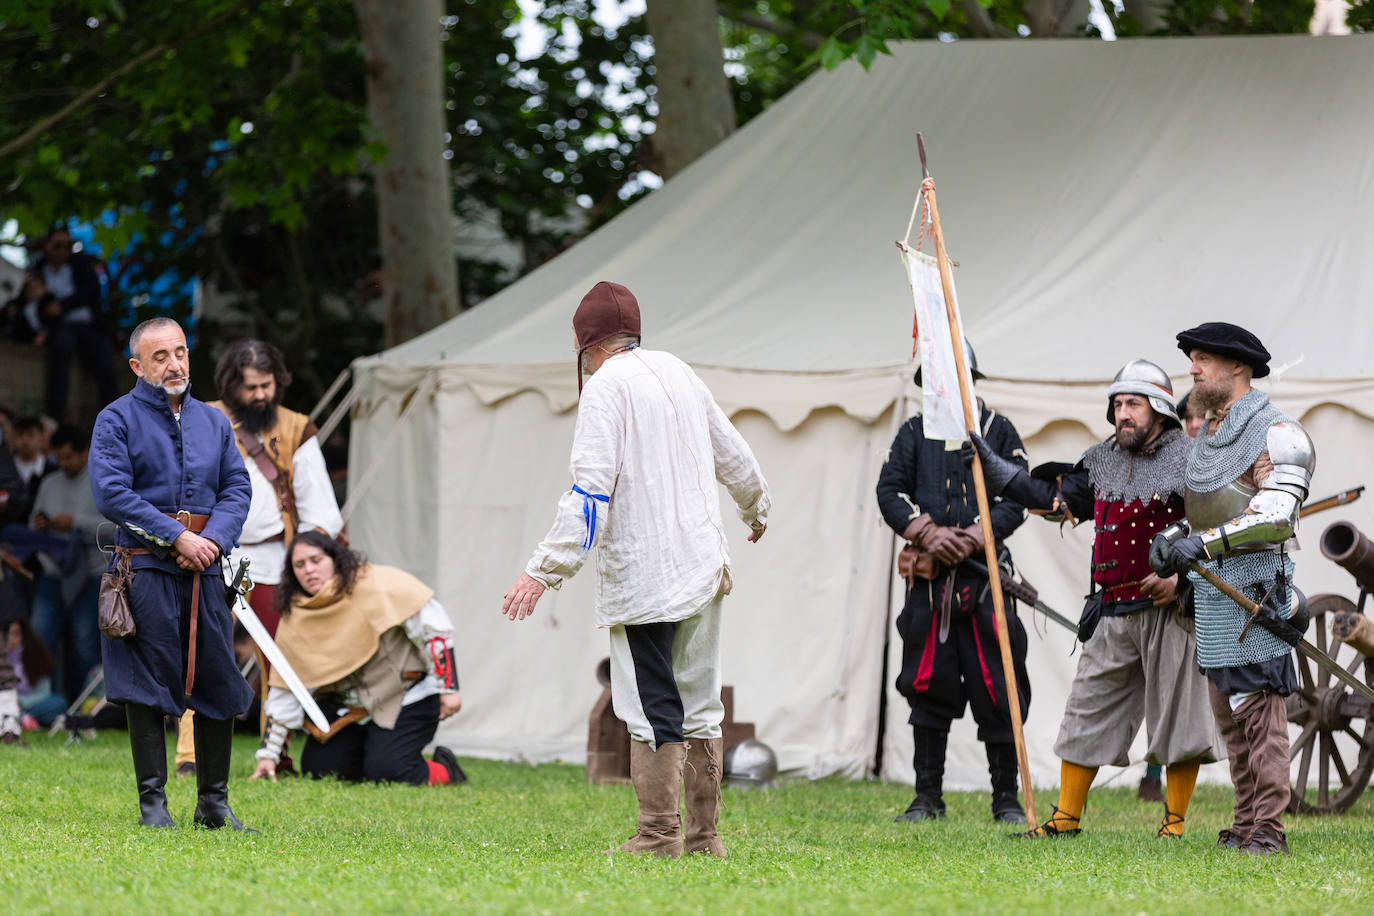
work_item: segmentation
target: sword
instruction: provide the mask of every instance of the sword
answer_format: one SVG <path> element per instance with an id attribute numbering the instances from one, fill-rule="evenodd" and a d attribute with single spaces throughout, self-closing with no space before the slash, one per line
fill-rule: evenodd
<path id="1" fill-rule="evenodd" d="M 1031 605 L 1052 621 L 1057 623 L 1077 635 L 1078 625 L 1050 607 L 1038 598 L 1038 591 L 1029 582 L 1016 580 L 1012 577 L 1001 573 L 999 568 L 1001 583 L 1004 590 L 1019 600 Z M 988 576 L 988 569 L 984 564 L 972 559 L 965 559 L 964 564 L 983 576 Z"/>
<path id="2" fill-rule="evenodd" d="M 1298 652 L 1312 661 L 1366 699 L 1374 704 L 1374 690 L 1357 678 L 1332 658 L 1318 649 L 1306 639 L 1301 639 L 1295 648 Z M 1258 605 L 1238 590 L 1223 580 L 1215 573 L 1194 562 L 1191 566 L 1192 571 L 1196 572 L 1229 598 L 1252 617 L 1258 613 Z"/>
<path id="3" fill-rule="evenodd" d="M 300 702 L 307 717 L 323 732 L 329 732 L 329 723 L 322 711 L 253 610 L 246 600 L 244 594 L 247 589 L 243 584 L 249 560 L 243 559 L 233 580 L 235 596 L 234 611 L 240 622 L 268 661 L 281 675 L 291 693 Z"/>

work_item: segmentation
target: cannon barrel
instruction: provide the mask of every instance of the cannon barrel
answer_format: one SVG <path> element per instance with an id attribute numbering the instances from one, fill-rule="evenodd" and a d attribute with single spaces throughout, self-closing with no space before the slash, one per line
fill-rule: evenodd
<path id="1" fill-rule="evenodd" d="M 1341 521 L 1332 524 L 1325 529 L 1320 540 L 1321 553 L 1342 567 L 1354 577 L 1363 590 L 1374 592 L 1374 543 L 1353 524 L 1347 521 Z"/>

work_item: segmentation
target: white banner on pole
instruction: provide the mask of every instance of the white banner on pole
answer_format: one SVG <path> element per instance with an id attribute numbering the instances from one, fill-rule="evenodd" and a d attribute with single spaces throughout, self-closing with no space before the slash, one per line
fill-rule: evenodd
<path id="1" fill-rule="evenodd" d="M 915 318 L 922 377 L 923 407 L 922 412 L 924 433 L 927 438 L 961 443 L 968 438 L 952 341 L 936 258 L 919 251 L 906 249 L 904 253 L 915 305 Z M 962 330 L 962 319 L 959 314 L 956 291 L 954 309 L 958 325 Z M 967 382 L 972 392 L 971 373 Z"/>

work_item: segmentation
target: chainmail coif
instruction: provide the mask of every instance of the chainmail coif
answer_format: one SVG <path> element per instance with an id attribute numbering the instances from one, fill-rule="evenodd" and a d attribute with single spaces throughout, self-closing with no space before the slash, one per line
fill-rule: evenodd
<path id="1" fill-rule="evenodd" d="M 1270 404 L 1268 394 L 1252 389 L 1234 403 L 1214 434 L 1208 436 L 1203 429 L 1195 440 L 1187 465 L 1187 488 L 1196 493 L 1212 492 L 1235 481 L 1251 467 L 1267 447 L 1267 432 L 1274 423 L 1291 419 Z"/>
<path id="2" fill-rule="evenodd" d="M 1147 504 L 1154 498 L 1165 502 L 1173 495 L 1183 496 L 1184 479 L 1192 443 L 1179 429 L 1171 428 L 1163 432 L 1148 446 L 1137 451 L 1120 448 L 1114 436 L 1090 448 L 1084 453 L 1083 460 L 1096 495 L 1105 501 L 1129 503 L 1137 499 Z"/>

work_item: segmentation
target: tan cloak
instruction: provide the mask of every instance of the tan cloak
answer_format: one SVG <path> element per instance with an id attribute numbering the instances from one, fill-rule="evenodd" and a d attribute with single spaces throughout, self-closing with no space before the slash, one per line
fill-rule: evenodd
<path id="1" fill-rule="evenodd" d="M 290 612 L 283 615 L 276 636 L 276 642 L 306 687 L 312 689 L 336 683 L 364 667 L 377 653 L 387 631 L 399 626 L 416 613 L 433 597 L 433 591 L 412 575 L 395 567 L 367 564 L 360 570 L 352 594 L 339 596 L 331 585 L 314 596 L 300 596 L 292 602 Z M 269 685 L 285 689 L 286 685 L 274 668 L 269 677 Z"/>

